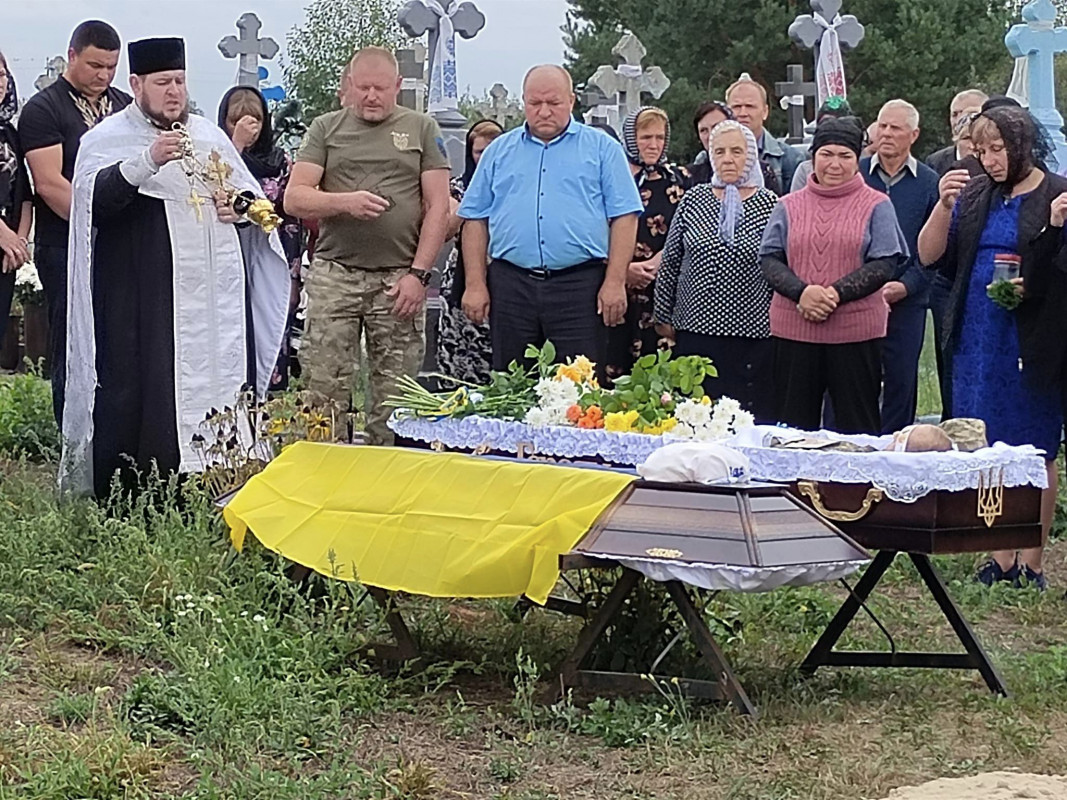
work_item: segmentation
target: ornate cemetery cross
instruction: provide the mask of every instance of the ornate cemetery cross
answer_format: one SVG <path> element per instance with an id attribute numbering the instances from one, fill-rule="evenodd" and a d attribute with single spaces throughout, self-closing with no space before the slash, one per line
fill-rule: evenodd
<path id="1" fill-rule="evenodd" d="M 1055 105 L 1055 76 L 1054 57 L 1056 53 L 1067 52 L 1067 28 L 1055 28 L 1056 6 L 1049 0 L 1032 0 L 1021 10 L 1024 23 L 1011 26 L 1005 37 L 1005 43 L 1011 55 L 1017 58 L 1026 57 L 1028 62 L 1028 90 L 1030 111 L 1046 130 L 1053 142 L 1058 165 L 1048 165 L 1054 169 L 1064 169 L 1067 165 L 1067 142 L 1062 131 L 1063 119 Z"/>
<path id="2" fill-rule="evenodd" d="M 421 112 L 425 110 L 426 85 L 425 78 L 426 47 L 420 42 L 414 42 L 412 46 L 400 49 L 396 53 L 400 74 L 402 81 L 399 101 L 402 106 Z"/>
<path id="3" fill-rule="evenodd" d="M 638 110 L 642 105 L 642 93 L 649 93 L 656 99 L 660 98 L 671 85 L 671 81 L 657 65 L 643 70 L 641 63 L 648 51 L 633 33 L 627 31 L 611 51 L 621 62 L 618 67 L 601 65 L 589 80 L 588 84 L 603 93 L 618 109 L 620 121 L 630 112 Z"/>
<path id="4" fill-rule="evenodd" d="M 814 51 L 815 57 L 817 90 L 816 105 L 821 105 L 829 96 L 847 97 L 847 89 L 841 51 L 857 47 L 864 37 L 864 28 L 853 14 L 841 16 L 841 0 L 811 0 L 812 14 L 799 15 L 790 26 L 788 32 L 791 39 L 803 47 Z"/>
<path id="5" fill-rule="evenodd" d="M 515 100 L 509 100 L 509 93 L 506 87 L 501 83 L 495 83 L 489 91 L 489 101 L 478 104 L 477 109 L 484 118 L 493 120 L 506 129 L 508 119 L 522 115 L 522 108 Z"/>
<path id="6" fill-rule="evenodd" d="M 791 64 L 787 67 L 787 82 L 775 82 L 775 91 L 780 98 L 782 107 L 787 111 L 789 128 L 787 143 L 792 144 L 802 143 L 805 138 L 805 98 L 816 96 L 816 85 L 811 82 L 805 82 L 803 76 L 803 65 Z"/>
<path id="7" fill-rule="evenodd" d="M 279 46 L 274 39 L 268 37 L 260 39 L 258 35 L 262 27 L 260 20 L 254 13 L 245 12 L 236 23 L 240 36 L 236 37 L 232 35 L 227 36 L 219 42 L 218 49 L 225 58 L 239 58 L 236 85 L 258 87 L 259 83 L 259 58 L 273 59 L 279 51 Z"/>
<path id="8" fill-rule="evenodd" d="M 455 57 L 455 33 L 466 39 L 472 39 L 485 25 L 485 17 L 472 2 L 458 2 L 454 0 L 409 0 L 398 11 L 398 21 L 405 34 L 414 39 L 428 33 L 428 55 L 429 93 L 428 112 L 458 117 L 458 87 Z"/>
<path id="9" fill-rule="evenodd" d="M 65 71 L 68 65 L 66 59 L 61 56 L 55 56 L 48 60 L 45 68 L 45 72 L 38 76 L 34 84 L 35 88 L 39 91 L 54 83 Z"/>

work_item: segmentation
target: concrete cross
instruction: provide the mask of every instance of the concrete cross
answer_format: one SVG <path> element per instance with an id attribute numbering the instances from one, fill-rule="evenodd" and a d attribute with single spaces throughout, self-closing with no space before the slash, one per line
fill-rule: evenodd
<path id="1" fill-rule="evenodd" d="M 1028 62 L 1028 90 L 1030 111 L 1046 130 L 1053 142 L 1058 166 L 1048 165 L 1054 169 L 1067 169 L 1067 142 L 1062 131 L 1063 119 L 1056 107 L 1055 88 L 1055 54 L 1067 51 L 1067 28 L 1056 27 L 1057 9 L 1051 0 L 1032 0 L 1022 10 L 1023 24 L 1012 25 L 1005 37 L 1005 43 L 1011 55 L 1017 58 L 1026 57 Z"/>
<path id="2" fill-rule="evenodd" d="M 659 66 L 643 69 L 641 63 L 648 51 L 633 33 L 627 31 L 611 51 L 621 62 L 618 67 L 600 66 L 589 80 L 588 84 L 603 93 L 618 108 L 620 119 L 642 107 L 642 93 L 650 94 L 656 99 L 660 98 L 672 83 Z"/>
<path id="3" fill-rule="evenodd" d="M 791 64 L 787 66 L 787 82 L 775 82 L 775 91 L 781 100 L 782 107 L 787 110 L 789 129 L 787 143 L 794 144 L 803 142 L 805 138 L 805 109 L 806 97 L 816 97 L 816 83 L 804 81 L 803 65 Z"/>
<path id="4" fill-rule="evenodd" d="M 432 74 L 438 39 L 440 35 L 440 17 L 420 0 L 409 0 L 399 10 L 397 19 L 405 34 L 411 38 L 416 39 L 428 33 L 426 74 Z M 462 2 L 456 3 L 452 0 L 439 0 L 450 18 L 455 32 L 465 39 L 472 39 L 484 27 L 486 19 L 484 15 L 472 2 Z"/>
<path id="5" fill-rule="evenodd" d="M 851 14 L 840 16 L 842 4 L 841 0 L 811 0 L 812 14 L 799 15 L 789 27 L 788 33 L 792 41 L 807 49 L 813 50 L 817 75 L 820 61 L 820 42 L 828 24 L 832 26 L 837 35 L 842 52 L 857 47 L 865 35 L 864 26 Z M 824 101 L 826 97 L 819 97 L 817 102 Z"/>
<path id="6" fill-rule="evenodd" d="M 489 101 L 479 103 L 476 107 L 478 111 L 484 118 L 493 120 L 506 129 L 508 119 L 522 115 L 522 107 L 514 100 L 509 100 L 509 93 L 506 87 L 501 83 L 495 83 L 489 91 Z"/>
<path id="7" fill-rule="evenodd" d="M 236 37 L 232 35 L 227 36 L 219 42 L 218 49 L 225 58 L 239 58 L 239 64 L 236 85 L 258 87 L 259 83 L 259 61 L 261 57 L 268 60 L 273 59 L 279 51 L 279 46 L 273 38 L 259 38 L 259 32 L 263 25 L 253 12 L 245 12 L 236 23 L 240 36 Z"/>
<path id="8" fill-rule="evenodd" d="M 60 56 L 55 56 L 46 62 L 45 72 L 38 76 L 34 84 L 35 88 L 39 91 L 54 83 L 67 69 L 68 63 L 64 57 Z"/>
<path id="9" fill-rule="evenodd" d="M 426 47 L 420 42 L 414 42 L 412 46 L 397 50 L 396 54 L 400 75 L 402 81 L 399 102 L 402 106 L 421 112 L 425 110 L 426 88 L 425 76 L 426 56 Z"/>

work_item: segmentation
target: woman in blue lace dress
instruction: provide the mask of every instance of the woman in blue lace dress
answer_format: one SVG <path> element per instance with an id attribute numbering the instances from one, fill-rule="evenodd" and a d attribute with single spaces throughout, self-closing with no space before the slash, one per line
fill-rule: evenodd
<path id="1" fill-rule="evenodd" d="M 1046 452 L 1049 486 L 1043 497 L 1042 522 L 1046 537 L 1055 508 L 1057 475 L 1054 461 L 1062 439 L 1063 422 L 1060 385 L 1064 375 L 1067 281 L 1063 228 L 1067 207 L 1067 180 L 1043 169 L 1049 146 L 1040 128 L 1027 111 L 1019 108 L 997 108 L 981 113 L 972 124 L 971 139 L 986 174 L 971 179 L 966 170 L 951 170 L 940 181 L 941 200 L 919 238 L 919 254 L 924 265 L 939 261 L 940 272 L 952 284 L 944 326 L 944 352 L 952 359 L 952 416 L 983 419 L 990 442 L 1001 441 L 1011 445 L 1032 445 Z M 978 579 L 988 585 L 1001 581 L 1045 587 L 1040 548 L 998 552 L 979 570 Z M 1022 302 L 1010 311 L 986 295 L 993 278 L 994 260 L 1003 255 L 1021 258 L 1021 277 L 1014 281 Z"/>

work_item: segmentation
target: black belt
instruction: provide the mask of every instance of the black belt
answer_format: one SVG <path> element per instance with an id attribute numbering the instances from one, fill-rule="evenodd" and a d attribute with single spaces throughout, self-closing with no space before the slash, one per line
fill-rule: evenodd
<path id="1" fill-rule="evenodd" d="M 544 267 L 526 268 L 501 259 L 496 259 L 492 263 L 502 265 L 518 271 L 538 280 L 545 280 L 586 269 L 599 268 L 606 268 L 606 261 L 599 259 L 589 260 L 573 266 L 551 269 Z"/>

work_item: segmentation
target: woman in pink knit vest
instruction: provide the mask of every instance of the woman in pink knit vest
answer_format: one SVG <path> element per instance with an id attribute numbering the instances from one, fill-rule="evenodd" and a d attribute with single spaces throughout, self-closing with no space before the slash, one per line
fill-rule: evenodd
<path id="1" fill-rule="evenodd" d="M 880 290 L 886 282 L 897 278 L 906 261 L 907 246 L 888 196 L 869 187 L 857 170 L 865 133 L 855 118 L 828 118 L 819 123 L 812 142 L 813 172 L 804 188 L 781 198 L 770 219 L 760 248 L 761 270 L 774 291 L 770 312 L 771 334 L 775 341 L 774 381 L 778 421 L 805 430 L 819 429 L 824 395 L 829 392 L 840 432 L 877 434 L 880 430 L 881 340 L 886 334 L 889 310 Z"/>

